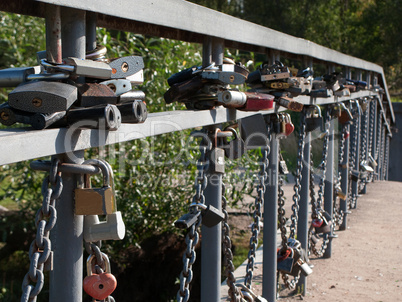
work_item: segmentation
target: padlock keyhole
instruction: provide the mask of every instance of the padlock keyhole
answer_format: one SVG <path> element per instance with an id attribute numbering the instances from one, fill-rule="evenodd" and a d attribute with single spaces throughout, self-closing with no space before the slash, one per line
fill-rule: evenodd
<path id="1" fill-rule="evenodd" d="M 99 284 L 99 289 L 103 289 L 104 287 L 104 285 L 103 284 Z"/>

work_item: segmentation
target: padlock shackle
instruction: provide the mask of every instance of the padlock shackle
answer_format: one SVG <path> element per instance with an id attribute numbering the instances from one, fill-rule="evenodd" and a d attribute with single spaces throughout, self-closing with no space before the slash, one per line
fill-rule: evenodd
<path id="1" fill-rule="evenodd" d="M 111 268 L 109 259 L 107 255 L 105 253 L 101 252 L 102 259 L 103 261 L 104 267 L 100 267 L 104 270 L 104 272 L 110 273 L 111 272 Z M 87 259 L 87 276 L 91 276 L 93 273 L 92 268 L 96 266 L 92 266 L 92 263 L 95 258 L 96 261 L 96 256 L 95 254 L 91 254 Z"/>
<path id="2" fill-rule="evenodd" d="M 312 114 L 316 111 L 319 117 L 323 117 L 322 116 L 321 108 L 316 104 L 312 104 L 314 105 L 311 105 L 307 107 L 307 111 L 311 111 L 311 115 Z"/>
<path id="3" fill-rule="evenodd" d="M 103 160 L 97 159 L 90 159 L 85 161 L 84 160 L 83 164 L 96 166 L 100 168 L 102 172 L 104 186 L 111 186 L 113 189 L 111 181 L 113 178 L 113 171 L 110 165 L 110 164 Z"/>

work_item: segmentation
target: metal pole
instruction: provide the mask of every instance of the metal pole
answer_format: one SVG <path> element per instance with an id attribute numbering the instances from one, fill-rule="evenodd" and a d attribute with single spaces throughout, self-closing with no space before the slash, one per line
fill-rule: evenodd
<path id="1" fill-rule="evenodd" d="M 95 50 L 97 45 L 96 40 L 97 42 L 96 35 L 97 14 L 93 12 L 87 12 L 86 15 L 86 52 Z"/>
<path id="2" fill-rule="evenodd" d="M 201 247 L 201 302 L 220 301 L 221 276 L 221 255 L 222 246 L 221 241 L 222 233 L 221 222 L 217 225 L 209 228 L 204 226 L 201 227 L 202 236 Z M 207 186 L 204 192 L 206 203 L 222 211 L 222 174 L 210 171 Z M 212 38 L 212 46 L 208 43 L 204 44 L 206 50 L 203 54 L 203 58 L 208 59 L 210 56 L 217 65 L 222 64 L 223 60 L 223 40 Z M 212 56 L 209 55 L 209 49 L 212 49 Z M 203 62 L 203 64 L 208 63 L 210 62 Z M 213 130 L 217 127 L 213 126 Z M 215 131 L 211 132 L 215 135 Z"/>
<path id="3" fill-rule="evenodd" d="M 74 192 L 77 182 L 76 175 L 68 173 L 63 173 L 62 176 L 64 188 L 60 198 L 56 204 L 56 209 L 58 214 L 58 218 L 55 230 L 51 232 L 54 253 L 53 264 L 53 269 L 50 274 L 50 302 L 57 302 L 71 301 L 78 302 L 82 301 L 83 256 L 83 217 L 74 215 Z M 63 7 L 61 13 L 62 18 L 61 27 L 63 40 L 62 47 L 62 53 L 63 57 L 73 56 L 79 58 L 85 58 L 85 11 L 77 10 Z M 64 154 L 60 155 L 63 162 L 69 162 L 79 164 L 83 162 L 83 151 L 71 156 Z"/>
<path id="4" fill-rule="evenodd" d="M 310 183 L 310 169 L 313 167 L 310 167 L 311 153 L 311 133 L 307 131 L 304 143 L 303 166 L 302 172 L 301 188 L 299 206 L 298 220 L 297 231 L 297 238 L 300 243 L 302 248 L 306 251 L 308 250 L 308 220 L 310 193 L 309 187 Z M 303 296 L 306 294 L 307 282 L 307 277 L 301 274 L 297 287 L 298 287 L 298 292 L 301 292 Z"/>
<path id="5" fill-rule="evenodd" d="M 214 301 L 220 301 L 221 269 L 221 222 L 219 224 L 213 227 L 209 227 L 201 226 L 201 232 L 202 236 L 201 247 L 201 302 Z M 210 170 L 208 174 L 208 181 L 207 186 L 204 192 L 206 203 L 206 205 L 210 205 L 222 211 L 222 173 L 216 173 Z M 209 159 L 211 162 L 211 153 L 209 153 Z"/>
<path id="6" fill-rule="evenodd" d="M 348 207 L 347 209 L 348 197 L 348 193 L 349 163 L 349 152 L 350 140 L 350 136 L 344 140 L 344 145 L 343 162 L 339 163 L 339 169 L 341 169 L 341 186 L 342 192 L 344 192 L 346 196 L 346 198 L 344 199 L 340 199 L 340 209 L 343 213 L 343 219 L 342 223 L 339 227 L 339 230 L 346 230 L 347 228 L 347 216 L 349 212 Z M 346 127 L 346 131 L 350 134 L 350 126 L 349 123 Z M 343 135 L 343 133 L 340 134 Z"/>
<path id="7" fill-rule="evenodd" d="M 335 124 L 335 120 L 331 118 L 329 130 L 329 138 L 328 147 L 327 164 L 325 178 L 324 201 L 324 210 L 329 214 L 332 220 L 333 214 L 333 202 L 334 190 L 333 186 L 334 164 L 334 147 L 335 143 L 334 134 Z M 333 232 L 332 229 L 329 235 L 329 242 L 323 256 L 325 258 L 330 258 L 332 253 L 332 244 Z"/>
<path id="8" fill-rule="evenodd" d="M 269 160 L 269 168 L 268 172 L 269 180 L 266 186 L 266 190 L 264 194 L 265 203 L 264 204 L 264 224 L 263 243 L 264 241 L 263 250 L 263 286 L 262 290 L 263 297 L 270 301 L 276 301 L 277 271 L 277 232 L 278 210 L 278 169 L 279 141 L 275 134 L 271 132 Z"/>
<path id="9" fill-rule="evenodd" d="M 357 108 L 358 106 L 358 116 L 353 127 L 354 128 L 353 133 L 353 138 L 351 139 L 355 140 L 356 144 L 355 158 L 351 159 L 354 161 L 354 172 L 356 177 L 352 177 L 352 196 L 356 196 L 356 201 L 357 199 L 358 193 L 358 182 L 360 166 L 360 161 L 359 163 L 360 155 L 360 134 L 359 136 L 360 130 L 360 123 L 362 115 L 361 109 L 359 104 L 357 100 L 356 103 Z M 354 204 L 354 208 L 358 207 L 357 206 L 357 200 Z M 357 126 L 356 136 L 354 135 L 355 131 L 355 130 Z"/>
<path id="10" fill-rule="evenodd" d="M 82 301 L 83 259 L 83 216 L 76 216 L 74 213 L 74 191 L 77 185 L 78 175 L 69 173 L 62 173 L 63 188 L 62 193 L 59 199 L 56 203 L 57 217 L 57 222 L 51 233 L 51 239 L 53 251 L 53 268 L 50 273 L 50 291 L 49 302 L 67 302 L 71 301 L 78 302 Z M 83 151 L 79 154 L 75 154 L 75 160 L 72 161 L 64 154 L 60 156 L 61 161 L 78 164 L 83 163 Z"/>
<path id="11" fill-rule="evenodd" d="M 61 63 L 62 61 L 61 25 L 60 6 L 50 5 L 52 4 L 46 4 L 46 54 L 48 62 Z"/>

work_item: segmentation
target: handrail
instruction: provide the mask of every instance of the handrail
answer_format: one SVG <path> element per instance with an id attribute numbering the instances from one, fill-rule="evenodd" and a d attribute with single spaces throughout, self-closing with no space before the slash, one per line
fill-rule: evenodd
<path id="1" fill-rule="evenodd" d="M 172 0 L 168 1 L 158 0 L 151 1 L 143 0 L 138 0 L 134 3 L 129 0 L 120 0 L 118 6 L 114 1 L 106 0 L 93 1 L 71 0 L 20 0 L 16 2 L 0 2 L 0 9 L 16 13 L 29 14 L 44 17 L 45 13 L 44 6 L 38 4 L 53 4 L 98 13 L 98 26 L 169 38 L 173 38 L 185 41 L 202 43 L 206 37 L 217 37 L 224 40 L 225 46 L 251 51 L 266 53 L 270 50 L 279 52 L 283 55 L 298 55 L 331 65 L 335 64 L 341 66 L 379 74 L 384 88 L 392 122 L 396 121 L 386 83 L 384 72 L 382 67 L 376 64 L 344 54 L 304 39 L 295 37 L 204 7 L 183 0 Z"/>

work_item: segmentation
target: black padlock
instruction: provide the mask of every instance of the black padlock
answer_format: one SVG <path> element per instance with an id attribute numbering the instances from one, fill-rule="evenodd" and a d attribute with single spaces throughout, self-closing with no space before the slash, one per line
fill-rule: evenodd
<path id="1" fill-rule="evenodd" d="M 147 119 L 148 113 L 146 105 L 143 101 L 139 100 L 131 103 L 127 103 L 119 104 L 116 105 L 117 107 L 120 111 L 122 119 L 122 123 L 143 123 Z"/>
<path id="2" fill-rule="evenodd" d="M 284 251 L 280 249 L 277 250 L 277 270 L 284 273 L 289 274 L 290 274 L 294 265 L 294 260 L 293 249 L 289 248 L 286 249 L 288 250 Z"/>
<path id="3" fill-rule="evenodd" d="M 313 105 L 315 108 L 310 117 L 306 117 L 306 131 L 309 132 L 310 132 L 320 127 L 320 129 L 323 129 L 323 119 L 321 114 L 321 110 L 319 106 L 317 105 Z"/>
<path id="4" fill-rule="evenodd" d="M 211 205 L 207 205 L 200 203 L 193 203 L 189 206 L 192 207 L 197 207 L 201 208 L 202 218 L 202 225 L 206 226 L 207 227 L 212 227 L 217 225 L 224 220 L 225 216 L 223 212 Z"/>
<path id="5" fill-rule="evenodd" d="M 244 140 L 246 149 L 250 150 L 251 149 L 256 149 L 261 147 L 263 148 L 267 146 L 268 130 L 264 118 L 261 114 L 257 114 L 241 119 L 240 122 L 241 136 Z"/>
<path id="6" fill-rule="evenodd" d="M 182 229 L 187 229 L 189 228 L 197 222 L 199 218 L 198 218 L 201 214 L 200 210 L 196 212 L 193 212 L 187 213 L 182 216 L 177 220 L 174 223 L 175 227 Z"/>
<path id="7" fill-rule="evenodd" d="M 239 137 L 238 133 L 232 128 L 230 127 L 225 129 L 231 131 L 234 135 L 234 139 L 232 139 L 228 144 L 225 136 L 224 141 L 224 148 L 225 156 L 230 159 L 232 160 L 237 159 L 243 156 L 246 150 L 245 147 L 244 142 L 241 137 Z"/>

